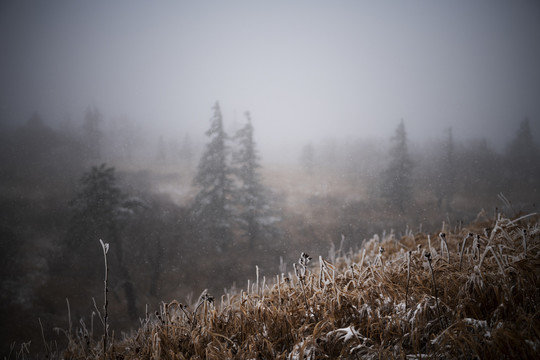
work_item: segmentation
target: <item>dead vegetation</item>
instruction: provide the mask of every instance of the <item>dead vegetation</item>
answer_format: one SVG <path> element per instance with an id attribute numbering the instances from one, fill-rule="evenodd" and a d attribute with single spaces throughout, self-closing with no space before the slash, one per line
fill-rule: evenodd
<path id="1" fill-rule="evenodd" d="M 95 331 L 83 326 L 75 331 L 65 331 L 69 346 L 61 353 L 52 354 L 68 359 L 299 359 L 365 359 L 388 358 L 409 359 L 432 358 L 449 359 L 492 358 L 537 358 L 540 351 L 540 240 L 539 214 L 531 214 L 512 220 L 501 215 L 494 221 L 476 222 L 463 229 L 450 229 L 443 224 L 442 234 L 414 234 L 410 232 L 398 239 L 392 234 L 383 238 L 376 236 L 366 242 L 359 252 L 335 252 L 331 259 L 318 258 L 313 260 L 306 254 L 302 254 L 292 273 L 277 275 L 274 279 L 258 278 L 244 290 L 228 292 L 216 300 L 205 291 L 192 307 L 175 301 L 165 303 L 153 314 L 147 313 L 139 329 L 121 339 L 111 334 L 104 356 L 103 339 Z"/>

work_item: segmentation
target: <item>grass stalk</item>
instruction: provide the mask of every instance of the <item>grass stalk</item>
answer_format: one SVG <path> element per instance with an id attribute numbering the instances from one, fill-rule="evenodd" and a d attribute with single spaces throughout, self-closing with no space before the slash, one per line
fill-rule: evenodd
<path id="1" fill-rule="evenodd" d="M 309 305 L 307 300 L 307 296 L 306 296 L 304 283 L 306 271 L 305 265 L 301 263 L 297 264 L 298 263 L 294 263 L 293 266 L 295 270 L 295 274 L 297 277 L 301 285 L 301 288 L 305 305 L 306 311 L 309 315 L 310 310 L 309 309 Z"/>
<path id="2" fill-rule="evenodd" d="M 51 353 L 50 349 L 47 343 L 45 338 L 43 326 L 40 318 L 38 318 L 39 323 L 41 332 L 42 340 L 48 357 L 49 356 L 51 355 Z"/>
<path id="3" fill-rule="evenodd" d="M 70 304 L 68 298 L 66 297 L 67 308 L 68 312 L 68 319 L 69 331 L 68 329 L 69 336 L 71 339 L 72 331 L 72 321 L 71 317 Z"/>
<path id="4" fill-rule="evenodd" d="M 444 329 L 443 322 L 442 323 L 441 313 L 439 305 L 438 295 L 438 291 L 436 283 L 433 269 L 431 261 L 431 255 L 429 252 L 425 254 L 425 256 L 428 261 L 428 263 L 430 271 L 432 278 L 436 303 L 437 313 L 438 313 L 439 323 L 441 327 L 441 329 Z"/>
<path id="5" fill-rule="evenodd" d="M 104 243 L 101 239 L 99 240 L 103 250 L 104 260 L 105 273 L 104 278 L 104 303 L 103 310 L 104 308 L 103 323 L 104 330 L 103 339 L 103 359 L 106 359 L 106 355 L 108 338 L 108 273 L 109 269 L 108 266 L 107 255 L 109 248 L 109 243 Z"/>
<path id="6" fill-rule="evenodd" d="M 439 235 L 439 236 L 441 240 L 441 256 L 443 252 L 443 243 L 447 254 L 447 263 L 450 263 L 450 258 L 448 244 L 446 238 L 446 233 L 442 232 Z"/>
<path id="7" fill-rule="evenodd" d="M 410 267 L 411 251 L 408 251 L 407 256 L 407 275 L 406 294 L 405 304 L 406 306 L 406 312 L 408 309 L 408 296 L 409 292 L 410 276 Z"/>
<path id="8" fill-rule="evenodd" d="M 463 256 L 467 239 L 473 236 L 473 234 L 469 232 L 465 238 L 464 239 L 461 247 L 460 254 L 460 259 L 459 270 L 460 272 L 462 268 L 462 264 Z"/>
<path id="9" fill-rule="evenodd" d="M 526 238 L 527 234 L 527 230 L 525 229 L 523 229 L 522 232 L 522 241 L 525 257 L 527 257 L 527 240 Z"/>

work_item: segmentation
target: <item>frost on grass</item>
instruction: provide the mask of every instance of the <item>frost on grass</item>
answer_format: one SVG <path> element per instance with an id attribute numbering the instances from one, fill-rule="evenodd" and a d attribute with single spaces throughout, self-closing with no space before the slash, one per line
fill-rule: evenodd
<path id="1" fill-rule="evenodd" d="M 294 266 L 294 274 L 285 274 L 285 266 L 281 267 L 282 274 L 269 281 L 259 281 L 243 290 L 224 294 L 220 301 L 204 293 L 193 306 L 176 302 L 164 303 L 157 313 L 147 316 L 137 331 L 123 339 L 112 339 L 109 357 L 161 359 L 259 359 L 365 359 L 388 358 L 410 359 L 431 358 L 536 358 L 539 347 L 538 305 L 540 301 L 540 231 L 537 223 L 539 215 L 531 215 L 512 220 L 500 216 L 492 222 L 475 223 L 454 233 L 446 227 L 444 237 L 438 234 L 413 234 L 409 232 L 401 239 L 391 236 L 374 237 L 357 253 L 338 254 L 332 262 L 319 256 L 314 260 L 303 252 Z M 63 358 L 103 358 L 102 349 L 98 345 L 99 339 L 71 336 Z M 438 237 L 441 241 L 430 241 Z"/>

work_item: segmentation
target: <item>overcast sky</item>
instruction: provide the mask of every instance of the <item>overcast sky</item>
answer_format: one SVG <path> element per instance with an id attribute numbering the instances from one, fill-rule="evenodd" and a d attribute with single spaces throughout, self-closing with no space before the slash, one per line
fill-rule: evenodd
<path id="1" fill-rule="evenodd" d="M 485 137 L 499 143 L 514 134 L 521 119 L 528 116 L 535 131 L 536 141 L 540 141 L 540 3 L 536 1 L 254 1 L 5 1 L 0 2 L 0 117 L 27 119 L 34 110 L 47 119 L 62 119 L 67 115 L 78 122 L 89 104 L 96 104 L 107 118 L 125 116 L 151 126 L 151 131 L 181 138 L 187 130 L 195 137 L 207 129 L 213 103 L 219 99 L 226 124 L 242 123 L 244 110 L 251 111 L 258 142 L 265 157 L 273 148 L 325 137 L 390 137 L 400 119 L 404 119 L 410 138 L 442 136 L 444 128 L 452 127 L 457 137 Z"/>

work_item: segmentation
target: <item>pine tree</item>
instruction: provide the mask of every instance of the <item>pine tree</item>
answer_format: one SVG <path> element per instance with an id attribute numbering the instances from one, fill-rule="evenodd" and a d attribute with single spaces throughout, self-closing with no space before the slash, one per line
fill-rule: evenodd
<path id="1" fill-rule="evenodd" d="M 520 122 L 520 126 L 514 138 L 509 144 L 506 150 L 507 166 L 508 171 L 507 178 L 511 181 L 511 186 L 519 188 L 524 191 L 523 185 L 530 185 L 535 188 L 540 174 L 540 151 L 534 140 L 528 117 Z"/>
<path id="2" fill-rule="evenodd" d="M 314 148 L 311 142 L 305 145 L 302 149 L 300 157 L 300 164 L 306 173 L 310 175 L 313 173 L 314 165 Z"/>
<path id="3" fill-rule="evenodd" d="M 390 162 L 388 167 L 383 174 L 383 196 L 385 197 L 400 210 L 404 210 L 406 203 L 410 200 L 411 192 L 411 186 L 412 164 L 408 151 L 407 140 L 407 136 L 403 119 L 396 129 L 395 134 L 391 139 L 394 145 L 390 150 Z"/>
<path id="4" fill-rule="evenodd" d="M 230 150 L 226 143 L 227 136 L 224 130 L 221 111 L 217 101 L 213 108 L 214 112 L 209 129 L 206 134 L 210 139 L 200 160 L 194 181 L 194 185 L 200 188 L 192 206 L 191 213 L 201 240 L 215 243 L 217 250 L 225 250 L 231 242 L 231 226 L 232 216 L 229 202 L 233 191 L 232 173 L 227 161 Z"/>
<path id="5" fill-rule="evenodd" d="M 486 138 L 472 141 L 461 151 L 457 162 L 460 168 L 459 183 L 460 188 L 467 197 L 482 195 L 491 196 L 500 192 L 503 187 L 504 179 L 501 175 L 501 171 L 504 167 L 504 162 L 501 154 L 495 151 L 489 144 Z"/>
<path id="6" fill-rule="evenodd" d="M 118 218 L 119 210 L 125 197 L 116 183 L 115 169 L 102 164 L 99 166 L 95 166 L 88 172 L 83 175 L 80 181 L 82 188 L 71 201 L 72 217 L 70 221 L 70 235 L 68 238 L 68 246 L 71 251 L 83 254 L 89 249 L 94 248 L 94 242 L 101 238 L 103 238 L 112 243 L 117 240 L 118 228 Z M 96 252 L 99 254 L 99 247 Z"/>
<path id="7" fill-rule="evenodd" d="M 190 135 L 186 134 L 183 139 L 180 151 L 179 150 L 182 164 L 188 169 L 191 171 L 194 154 L 193 146 Z"/>
<path id="8" fill-rule="evenodd" d="M 518 130 L 513 140 L 509 144 L 507 150 L 507 154 L 517 159 L 521 158 L 523 159 L 527 159 L 531 156 L 538 155 L 538 148 L 534 141 L 531 128 L 530 123 L 528 118 L 524 118 L 521 122 Z"/>
<path id="9" fill-rule="evenodd" d="M 447 129 L 448 137 L 441 145 L 441 155 L 438 160 L 436 168 L 437 174 L 433 186 L 435 194 L 437 198 L 437 204 L 439 208 L 441 208 L 444 200 L 446 199 L 446 204 L 447 210 L 450 210 L 450 206 L 455 190 L 455 175 L 456 171 L 454 161 L 454 144 L 452 128 Z"/>
<path id="10" fill-rule="evenodd" d="M 235 171 L 240 183 L 239 187 L 236 191 L 236 204 L 239 212 L 238 221 L 244 235 L 248 240 L 249 246 L 253 247 L 258 240 L 272 237 L 276 233 L 273 224 L 278 218 L 272 216 L 266 195 L 267 190 L 261 183 L 258 171 L 260 167 L 259 158 L 253 138 L 253 127 L 249 112 L 245 112 L 247 122 L 245 126 L 237 131 L 234 137 L 239 146 L 233 156 L 233 164 L 235 167 Z"/>
<path id="11" fill-rule="evenodd" d="M 159 136 L 157 144 L 157 154 L 156 156 L 157 162 L 162 164 L 166 163 L 167 155 L 167 150 L 165 144 L 165 142 L 163 136 Z"/>
<path id="12" fill-rule="evenodd" d="M 101 255 L 98 240 L 102 239 L 111 244 L 112 253 L 116 255 L 114 259 L 117 265 L 117 273 L 120 277 L 127 301 L 128 314 L 133 318 L 137 318 L 135 289 L 125 263 L 123 242 L 120 234 L 123 220 L 127 215 L 132 214 L 134 209 L 142 205 L 142 202 L 135 198 L 129 198 L 118 187 L 114 168 L 102 164 L 99 166 L 95 166 L 81 178 L 82 188 L 70 203 L 73 215 L 70 221 L 70 225 L 66 242 L 66 249 L 65 259 L 71 262 L 74 269 L 79 272 L 91 271 L 85 275 L 93 275 L 92 271 L 97 268 L 93 264 Z"/>
<path id="13" fill-rule="evenodd" d="M 87 108 L 85 115 L 84 124 L 83 123 L 84 137 L 85 137 L 84 142 L 86 147 L 87 155 L 90 159 L 95 160 L 101 158 L 101 151 L 100 151 L 102 135 L 100 128 L 100 123 L 103 121 L 101 113 L 95 105 Z"/>
<path id="14" fill-rule="evenodd" d="M 540 153 L 539 149 L 533 138 L 529 120 L 530 119 L 526 118 L 520 123 L 520 126 L 513 140 L 508 145 L 506 153 L 508 158 L 511 162 L 519 164 L 519 166 L 531 168 L 537 164 L 538 157 Z"/>

